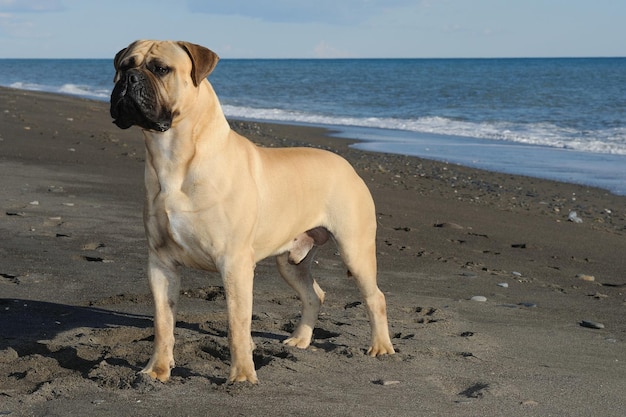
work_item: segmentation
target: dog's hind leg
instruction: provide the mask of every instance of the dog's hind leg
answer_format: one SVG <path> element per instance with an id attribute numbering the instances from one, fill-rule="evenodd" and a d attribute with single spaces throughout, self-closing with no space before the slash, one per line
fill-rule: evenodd
<path id="1" fill-rule="evenodd" d="M 155 253 L 151 252 L 149 256 L 148 274 L 150 286 L 153 295 L 155 312 L 154 323 L 154 352 L 149 362 L 141 372 L 164 382 L 169 379 L 171 370 L 175 365 L 173 353 L 174 341 L 174 332 L 176 309 L 179 297 L 180 279 L 175 267 L 164 264 Z"/>
<path id="2" fill-rule="evenodd" d="M 324 293 L 315 280 L 311 277 L 311 268 L 317 248 L 313 247 L 299 264 L 290 263 L 290 256 L 288 252 L 277 256 L 276 260 L 279 272 L 284 279 L 297 293 L 302 303 L 302 313 L 300 321 L 290 337 L 283 341 L 284 344 L 301 348 L 307 348 L 311 342 L 315 323 L 318 317 L 319 311 L 324 300 Z"/>
<path id="3" fill-rule="evenodd" d="M 375 233 L 373 234 L 362 231 L 362 235 L 349 234 L 350 239 L 342 240 L 340 232 L 335 237 L 338 244 L 341 256 L 348 269 L 348 274 L 354 278 L 365 302 L 371 327 L 371 345 L 366 354 L 372 356 L 396 353 L 390 340 L 387 318 L 385 297 L 378 287 L 376 280 L 376 273 L 377 269 L 376 260 Z"/>

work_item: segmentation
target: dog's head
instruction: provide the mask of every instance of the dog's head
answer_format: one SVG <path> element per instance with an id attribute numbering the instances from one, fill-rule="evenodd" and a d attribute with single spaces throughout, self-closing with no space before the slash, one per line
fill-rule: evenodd
<path id="1" fill-rule="evenodd" d="M 219 59 L 215 53 L 204 47 L 186 42 L 140 40 L 133 43 L 116 54 L 114 64 L 116 72 L 114 80 L 115 84 L 110 101 L 110 113 L 116 125 L 123 129 L 136 125 L 144 129 L 165 132 L 172 126 L 173 121 L 181 112 L 180 107 L 185 98 L 193 95 L 191 89 L 197 88 L 213 70 Z"/>

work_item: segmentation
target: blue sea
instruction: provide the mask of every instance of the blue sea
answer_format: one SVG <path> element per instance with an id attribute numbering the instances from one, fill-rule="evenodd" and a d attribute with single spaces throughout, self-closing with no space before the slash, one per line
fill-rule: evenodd
<path id="1" fill-rule="evenodd" d="M 330 60 L 222 60 L 209 78 L 220 98 L 226 114 L 229 118 L 331 127 L 338 136 L 363 140 L 354 146 L 368 151 L 400 153 L 490 170 L 597 186 L 626 196 L 626 58 L 531 59 L 352 59 Z M 111 60 L 32 60 L 0 59 L 0 85 L 21 89 L 46 91 L 74 95 L 107 101 L 112 90 L 113 69 Z"/>

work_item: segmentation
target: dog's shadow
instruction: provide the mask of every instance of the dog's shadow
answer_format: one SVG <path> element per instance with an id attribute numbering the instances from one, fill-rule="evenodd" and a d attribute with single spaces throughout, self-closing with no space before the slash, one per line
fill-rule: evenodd
<path id="1" fill-rule="evenodd" d="M 138 373 L 145 363 L 134 363 L 132 359 L 118 352 L 111 354 L 112 347 L 106 345 L 106 335 L 113 333 L 131 335 L 128 344 L 137 345 L 142 342 L 146 362 L 150 356 L 153 340 L 153 316 L 107 310 L 95 307 L 77 306 L 33 300 L 0 298 L 0 359 L 7 358 L 36 360 L 38 356 L 51 359 L 57 363 L 61 373 L 67 370 L 79 373 L 85 379 L 98 379 L 98 368 L 102 366 L 113 366 L 122 368 L 127 375 L 122 379 L 124 388 L 153 389 L 155 381 Z M 27 377 L 27 372 L 20 371 L 20 366 L 11 366 L 9 362 L 0 360 L 0 368 L 4 361 L 11 378 L 19 380 Z M 202 376 L 191 370 L 184 367 L 174 369 L 173 374 L 181 377 Z M 196 323 L 177 322 L 177 326 L 205 334 Z M 203 376 L 218 386 L 224 384 L 227 379 L 213 376 Z M 222 360 L 228 354 L 227 350 L 216 348 L 215 352 L 223 351 Z M 83 338 L 87 341 L 72 341 L 72 338 Z M 215 337 L 219 339 L 227 339 L 226 334 Z M 84 355 L 91 348 L 93 355 Z M 105 381 L 105 386 L 110 385 L 109 381 Z M 93 336 L 94 342 L 89 341 Z"/>
<path id="2" fill-rule="evenodd" d="M 19 345 L 32 341 L 53 339 L 59 333 L 76 328 L 86 327 L 95 328 L 104 328 L 126 326 L 142 328 L 152 327 L 152 320 L 150 316 L 118 312 L 97 308 L 76 306 L 40 301 L 0 298 L 0 350 Z"/>
<path id="3" fill-rule="evenodd" d="M 30 355 L 39 355 L 55 359 L 61 367 L 78 371 L 84 374 L 93 367 L 94 362 L 83 359 L 77 354 L 76 349 L 70 346 L 51 347 L 50 342 L 58 335 L 69 330 L 82 328 L 99 329 L 127 327 L 144 329 L 151 328 L 153 324 L 149 316 L 118 312 L 96 308 L 75 306 L 48 302 L 19 299 L 0 299 L 0 352 L 10 349 L 16 352 L 18 357 L 24 357 Z M 130 367 L 134 367 L 122 358 L 117 362 L 123 362 Z"/>
<path id="4" fill-rule="evenodd" d="M 87 358 L 79 352 L 76 343 L 63 344 L 68 333 L 75 337 L 85 333 L 87 338 L 101 330 L 106 333 L 106 329 L 123 329 L 128 333 L 134 333 L 140 342 L 149 342 L 150 349 L 145 352 L 147 361 L 153 340 L 153 321 L 152 316 L 113 311 L 99 308 L 20 299 L 0 298 L 0 354 L 12 351 L 16 359 L 37 355 L 55 360 L 60 368 L 80 373 L 83 378 L 92 379 L 92 373 L 102 362 L 102 357 Z M 258 346 L 254 354 L 255 367 L 259 369 L 278 359 L 296 361 L 294 355 L 280 342 L 288 336 L 272 332 L 253 332 L 253 336 L 276 342 L 263 346 Z M 208 331 L 198 324 L 178 321 L 176 326 L 209 336 L 202 344 L 202 351 L 226 364 L 230 362 L 227 337 L 227 332 Z M 208 378 L 213 384 L 220 385 L 227 383 L 224 377 L 202 375 L 183 366 L 174 369 L 172 375 L 184 378 L 194 376 Z M 140 371 L 143 364 L 133 363 L 122 354 L 106 357 L 106 364 L 122 367 L 134 372 Z M 12 376 L 19 379 L 20 375 L 14 372 Z M 94 349 L 106 350 L 101 345 Z M 140 383 L 146 383 L 139 378 Z"/>

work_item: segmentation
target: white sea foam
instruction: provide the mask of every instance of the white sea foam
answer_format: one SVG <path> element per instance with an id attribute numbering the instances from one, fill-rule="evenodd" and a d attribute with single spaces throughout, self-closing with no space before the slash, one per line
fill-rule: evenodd
<path id="1" fill-rule="evenodd" d="M 275 109 L 260 109 L 223 105 L 226 115 L 233 118 L 301 123 L 317 125 L 358 127 L 415 132 L 512 142 L 532 145 L 575 150 L 584 152 L 626 155 L 626 128 L 617 128 L 583 132 L 572 129 L 562 128 L 551 123 L 518 124 L 506 122 L 486 122 L 480 123 L 463 121 L 440 117 L 423 117 L 411 120 L 404 119 L 371 117 L 367 118 L 326 116 L 294 111 Z"/>
<path id="2" fill-rule="evenodd" d="M 110 95 L 110 90 L 100 89 L 94 89 L 91 87 L 86 85 L 68 84 L 64 84 L 60 86 L 55 86 L 45 85 L 34 83 L 16 82 L 9 85 L 11 88 L 34 91 L 41 91 L 55 93 L 66 94 L 101 100 L 104 99 L 108 99 Z"/>
<path id="3" fill-rule="evenodd" d="M 19 82 L 15 82 L 11 84 L 10 83 L 9 87 L 17 89 L 36 91 L 44 91 L 44 89 L 42 85 L 31 83 Z"/>
<path id="4" fill-rule="evenodd" d="M 89 86 L 83 85 L 69 84 L 65 84 L 58 89 L 60 93 L 75 95 L 86 97 L 103 98 L 109 99 L 110 95 L 110 91 L 106 90 L 94 90 Z"/>

